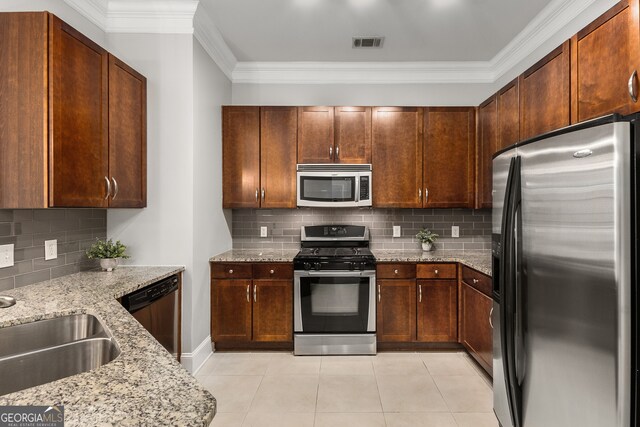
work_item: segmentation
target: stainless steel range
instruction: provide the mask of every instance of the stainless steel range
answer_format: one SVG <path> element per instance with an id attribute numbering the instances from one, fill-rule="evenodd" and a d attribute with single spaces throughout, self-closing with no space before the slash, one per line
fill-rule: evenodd
<path id="1" fill-rule="evenodd" d="M 336 225 L 302 226 L 301 250 L 294 259 L 294 354 L 299 355 L 362 354 L 376 354 L 376 345 L 375 257 L 369 249 L 369 230 L 364 226 Z"/>

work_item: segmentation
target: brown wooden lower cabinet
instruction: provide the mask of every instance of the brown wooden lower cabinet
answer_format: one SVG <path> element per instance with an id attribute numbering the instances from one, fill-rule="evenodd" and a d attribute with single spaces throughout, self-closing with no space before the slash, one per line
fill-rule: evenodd
<path id="1" fill-rule="evenodd" d="M 292 348 L 293 315 L 293 265 L 288 263 L 275 263 L 271 264 L 259 263 L 211 263 L 211 336 L 218 349 L 264 348 L 259 345 L 277 344 L 281 348 Z"/>
<path id="2" fill-rule="evenodd" d="M 471 356 L 492 376 L 493 348 L 493 333 L 491 324 L 489 319 L 493 305 L 492 299 L 479 290 L 477 285 L 481 283 L 481 278 L 486 278 L 488 277 L 476 272 L 479 277 L 475 287 L 465 282 L 464 280 L 460 282 L 460 303 L 459 307 L 460 325 L 460 342 L 468 351 Z M 463 269 L 471 270 L 463 266 Z"/>
<path id="3" fill-rule="evenodd" d="M 426 342 L 456 342 L 458 338 L 457 301 L 457 281 L 453 280 L 417 280 L 418 292 L 417 315 L 417 341 Z"/>
<path id="4" fill-rule="evenodd" d="M 416 336 L 416 283 L 415 279 L 389 279 L 391 280 L 377 279 L 378 293 L 377 316 L 377 340 L 380 342 L 401 342 L 414 341 Z"/>

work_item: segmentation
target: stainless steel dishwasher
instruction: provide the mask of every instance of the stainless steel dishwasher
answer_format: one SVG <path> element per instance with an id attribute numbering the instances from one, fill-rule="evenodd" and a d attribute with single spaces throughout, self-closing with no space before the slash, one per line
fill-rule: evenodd
<path id="1" fill-rule="evenodd" d="M 121 303 L 141 325 L 146 328 L 162 346 L 180 361 L 181 351 L 181 281 L 179 275 L 174 275 L 122 297 Z"/>

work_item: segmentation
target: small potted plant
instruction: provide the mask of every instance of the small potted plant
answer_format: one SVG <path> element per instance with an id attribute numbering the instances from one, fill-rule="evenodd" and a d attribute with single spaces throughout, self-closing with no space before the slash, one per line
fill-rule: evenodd
<path id="1" fill-rule="evenodd" d="M 421 242 L 422 248 L 425 251 L 432 251 L 434 248 L 434 243 L 440 235 L 433 233 L 429 230 L 425 228 L 423 228 L 416 234 L 416 238 Z"/>
<path id="2" fill-rule="evenodd" d="M 98 239 L 86 252 L 87 257 L 90 259 L 99 259 L 101 268 L 105 271 L 110 272 L 114 270 L 118 265 L 119 259 L 124 258 L 122 259 L 130 258 L 125 253 L 127 247 L 118 240 L 114 244 L 111 238 L 106 241 Z"/>

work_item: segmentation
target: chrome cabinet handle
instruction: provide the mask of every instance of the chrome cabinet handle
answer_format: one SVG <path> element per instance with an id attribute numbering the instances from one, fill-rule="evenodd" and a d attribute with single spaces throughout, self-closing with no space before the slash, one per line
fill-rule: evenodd
<path id="1" fill-rule="evenodd" d="M 635 84 L 634 85 L 637 75 L 637 70 L 634 70 L 628 81 L 628 91 L 631 98 L 634 103 L 637 102 L 637 95 L 636 91 Z"/>
<path id="2" fill-rule="evenodd" d="M 114 177 L 110 178 L 112 179 L 114 186 L 114 193 L 112 197 L 112 200 L 115 200 L 118 194 L 119 190 L 118 184 L 115 178 Z"/>
<path id="3" fill-rule="evenodd" d="M 394 271 L 394 275 L 395 273 L 397 275 L 399 272 L 396 268 Z"/>
<path id="4" fill-rule="evenodd" d="M 435 275 L 438 275 L 439 274 L 439 270 L 437 269 L 435 269 L 434 272 Z"/>
<path id="5" fill-rule="evenodd" d="M 381 287 L 378 283 L 378 302 L 382 301 L 381 300 Z"/>
<path id="6" fill-rule="evenodd" d="M 257 188 L 255 191 L 255 198 L 256 202 L 259 201 L 259 191 Z"/>
<path id="7" fill-rule="evenodd" d="M 425 204 L 428 200 L 429 192 L 427 188 L 425 188 Z"/>
<path id="8" fill-rule="evenodd" d="M 270 270 L 270 274 L 274 274 L 276 272 L 273 270 L 274 269 Z"/>
<path id="9" fill-rule="evenodd" d="M 336 147 L 335 158 L 338 159 L 339 157 L 339 146 Z"/>
<path id="10" fill-rule="evenodd" d="M 253 292 L 253 298 L 255 304 L 257 301 L 257 287 L 254 283 Z"/>
<path id="11" fill-rule="evenodd" d="M 230 269 L 229 272 L 229 274 L 233 274 L 234 270 L 232 269 Z"/>
<path id="12" fill-rule="evenodd" d="M 422 300 L 422 288 L 420 284 L 419 286 L 419 301 L 421 304 Z"/>
<path id="13" fill-rule="evenodd" d="M 111 193 L 111 183 L 109 179 L 105 176 L 104 178 L 106 182 L 107 186 L 106 192 L 106 196 L 105 196 L 104 200 L 107 200 L 109 197 Z"/>
<path id="14" fill-rule="evenodd" d="M 263 187 L 261 191 L 261 195 L 263 202 L 265 199 L 265 190 Z"/>
<path id="15" fill-rule="evenodd" d="M 473 284 L 477 284 L 479 281 L 479 280 L 475 278 L 471 279 L 473 280 Z"/>
<path id="16" fill-rule="evenodd" d="M 418 192 L 419 194 L 419 198 L 421 201 L 422 197 L 422 189 L 420 188 Z"/>
<path id="17" fill-rule="evenodd" d="M 329 151 L 330 155 L 330 159 L 332 159 L 333 155 L 333 148 L 334 147 L 330 146 Z"/>
<path id="18" fill-rule="evenodd" d="M 247 286 L 246 296 L 247 302 L 250 302 L 250 289 L 251 285 L 247 285 Z"/>
<path id="19" fill-rule="evenodd" d="M 494 328 L 492 321 L 492 315 L 494 308 L 492 307 L 490 311 L 489 318 L 489 323 L 492 329 Z"/>

